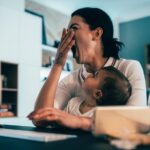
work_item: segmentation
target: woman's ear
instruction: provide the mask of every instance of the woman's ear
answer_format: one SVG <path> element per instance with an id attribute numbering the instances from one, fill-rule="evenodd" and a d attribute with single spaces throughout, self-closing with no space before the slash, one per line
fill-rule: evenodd
<path id="1" fill-rule="evenodd" d="M 95 89 L 93 93 L 94 98 L 96 99 L 100 99 L 103 95 L 102 91 L 97 89 Z"/>
<path id="2" fill-rule="evenodd" d="M 93 30 L 93 40 L 100 40 L 100 38 L 101 38 L 103 33 L 103 29 L 99 27 Z"/>

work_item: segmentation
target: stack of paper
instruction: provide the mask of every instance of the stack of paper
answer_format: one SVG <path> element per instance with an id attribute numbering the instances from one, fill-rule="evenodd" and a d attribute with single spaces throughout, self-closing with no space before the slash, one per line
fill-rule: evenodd
<path id="1" fill-rule="evenodd" d="M 149 131 L 150 127 L 150 108 L 148 107 L 144 107 L 126 106 L 119 107 L 115 106 L 117 107 L 97 107 L 96 111 L 95 109 L 95 114 L 92 128 L 94 135 L 105 134 L 115 137 L 125 137 L 133 133 L 145 133 Z"/>

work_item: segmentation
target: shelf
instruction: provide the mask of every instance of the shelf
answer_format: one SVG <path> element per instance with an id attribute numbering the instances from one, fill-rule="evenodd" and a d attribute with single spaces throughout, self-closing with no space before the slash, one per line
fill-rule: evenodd
<path id="1" fill-rule="evenodd" d="M 0 64 L 0 104 L 4 104 L 9 105 L 10 103 L 12 108 L 11 111 L 15 114 L 13 115 L 17 116 L 18 104 L 18 64 L 11 63 L 9 62 L 5 62 L 1 61 Z"/>
<path id="2" fill-rule="evenodd" d="M 51 67 L 41 67 L 40 77 L 40 81 L 43 82 L 45 78 L 46 79 L 48 77 L 50 70 L 51 72 Z M 60 77 L 60 80 L 71 73 L 71 72 L 63 70 Z"/>
<path id="3" fill-rule="evenodd" d="M 11 91 L 14 92 L 12 91 L 16 92 L 19 91 L 17 89 L 9 88 L 2 88 L 2 91 L 9 91 L 7 92 Z"/>
<path id="4" fill-rule="evenodd" d="M 48 70 L 44 72 L 49 72 L 50 69 L 51 71 L 51 67 L 53 66 L 55 60 L 55 56 L 57 51 L 57 49 L 53 47 L 45 45 L 42 45 L 42 66 L 43 70 L 45 67 L 45 70 Z M 73 71 L 73 64 L 72 53 L 70 50 L 69 55 L 70 58 L 67 59 L 63 69 L 63 71 L 68 72 L 66 73 Z M 45 73 L 47 74 L 49 73 Z"/>
<path id="5" fill-rule="evenodd" d="M 52 54 L 56 55 L 57 49 L 58 48 L 50 47 L 52 46 L 42 45 L 42 50 L 50 51 Z M 71 50 L 68 54 L 68 58 L 72 59 L 72 55 L 73 57 Z"/>
<path id="6" fill-rule="evenodd" d="M 49 72 L 50 72 L 55 60 L 55 56 L 57 52 L 57 48 L 51 47 L 52 46 L 42 45 L 42 65 L 40 73 L 40 78 L 41 84 L 42 86 L 45 81 L 46 81 L 49 74 Z M 68 54 L 68 57 L 65 64 L 59 80 L 59 81 L 66 76 L 71 73 L 72 70 L 73 72 L 73 60 L 72 54 L 71 50 Z"/>

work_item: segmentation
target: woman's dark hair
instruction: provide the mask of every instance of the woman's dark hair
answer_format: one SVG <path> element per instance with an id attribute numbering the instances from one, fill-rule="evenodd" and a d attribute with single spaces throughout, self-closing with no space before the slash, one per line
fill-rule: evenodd
<path id="1" fill-rule="evenodd" d="M 118 39 L 114 38 L 113 37 L 113 25 L 111 20 L 109 16 L 102 10 L 97 8 L 93 8 L 85 7 L 87 8 L 82 8 L 77 10 L 72 13 L 71 17 L 75 16 L 79 16 L 82 17 L 85 22 L 86 23 L 88 24 L 91 30 L 93 30 L 97 28 L 97 27 L 101 27 L 103 30 L 102 41 L 104 49 L 103 56 L 106 57 L 113 57 L 117 59 L 119 59 L 119 54 L 118 54 L 123 45 L 123 43 L 116 40 Z"/>

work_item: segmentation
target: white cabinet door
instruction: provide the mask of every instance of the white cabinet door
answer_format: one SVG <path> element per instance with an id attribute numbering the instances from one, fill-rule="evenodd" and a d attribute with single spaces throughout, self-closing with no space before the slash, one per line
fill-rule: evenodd
<path id="1" fill-rule="evenodd" d="M 18 116 L 20 117 L 24 117 L 28 115 L 33 110 L 35 102 L 35 100 L 39 91 L 40 85 L 40 78 L 41 58 L 41 28 L 42 30 L 41 23 L 41 19 L 32 15 L 25 13 L 21 15 L 20 22 L 20 40 L 19 45 L 20 43 L 19 66 L 19 87 L 18 108 L 19 108 L 18 112 Z"/>
<path id="2" fill-rule="evenodd" d="M 4 7 L 0 7 L 0 60 L 6 60 L 4 61 L 14 62 L 18 63 L 18 59 L 19 49 L 18 44 L 19 36 L 18 38 L 19 32 L 19 13 L 16 11 L 8 9 Z"/>
<path id="3" fill-rule="evenodd" d="M 19 67 L 19 87 L 18 104 L 18 116 L 21 117 L 25 117 L 33 110 L 35 103 L 36 98 L 40 89 L 40 68 L 38 67 L 34 67 L 30 65 L 22 64 L 20 64 Z"/>
<path id="4" fill-rule="evenodd" d="M 42 29 L 41 18 L 31 15 L 27 13 L 23 13 L 21 16 L 20 21 L 20 55 L 20 63 L 33 65 L 36 66 L 41 66 L 41 41 Z"/>

